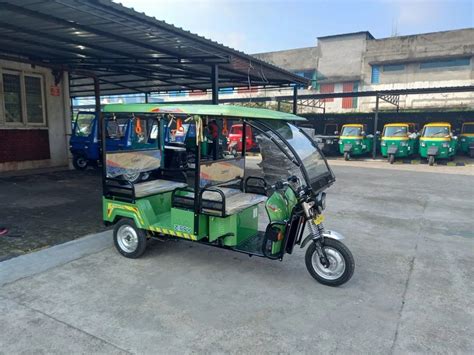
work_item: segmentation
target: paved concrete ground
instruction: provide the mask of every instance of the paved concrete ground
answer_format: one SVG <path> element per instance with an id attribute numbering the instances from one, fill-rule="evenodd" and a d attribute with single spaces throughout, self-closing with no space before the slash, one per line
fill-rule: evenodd
<path id="1" fill-rule="evenodd" d="M 328 192 L 327 226 L 348 235 L 347 243 L 356 258 L 356 270 L 352 280 L 341 288 L 331 288 L 315 283 L 304 267 L 304 251 L 299 250 L 281 262 L 261 259 L 185 242 L 151 242 L 145 256 L 137 260 L 124 259 L 111 247 L 110 234 L 80 240 L 9 260 L 0 264 L 0 318 L 0 353 L 122 353 L 256 352 L 311 353 L 474 353 L 473 275 L 474 271 L 474 208 L 472 176 L 334 166 L 338 181 Z M 72 262 L 65 263 L 64 255 L 71 255 Z M 56 258 L 61 265 L 53 267 Z M 96 252 L 91 254 L 91 241 Z"/>
<path id="2" fill-rule="evenodd" d="M 0 177 L 0 226 L 7 226 L 11 232 L 6 236 L 0 236 L 0 261 L 46 247 L 65 242 L 103 229 L 101 217 L 101 191 L 100 174 L 92 169 L 84 172 L 70 171 L 61 171 L 30 175 Z"/>

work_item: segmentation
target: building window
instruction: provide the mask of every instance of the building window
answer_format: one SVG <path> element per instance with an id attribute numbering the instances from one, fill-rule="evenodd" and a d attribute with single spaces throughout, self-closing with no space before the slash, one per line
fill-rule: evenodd
<path id="1" fill-rule="evenodd" d="M 381 67 L 373 65 L 375 66 L 372 66 L 371 81 L 372 84 L 379 84 L 380 78 L 380 68 Z"/>
<path id="2" fill-rule="evenodd" d="M 314 70 L 304 70 L 300 71 L 296 71 L 294 72 L 295 74 L 305 78 L 311 80 L 311 87 L 314 88 L 315 88 L 316 82 L 316 71 Z M 304 89 L 308 88 L 303 85 L 298 85 L 298 88 Z"/>
<path id="3" fill-rule="evenodd" d="M 5 121 L 9 123 L 20 123 L 23 121 L 22 108 L 21 84 L 19 72 L 18 74 L 11 74 L 3 73 L 3 89 L 4 93 L 5 113 Z"/>
<path id="4" fill-rule="evenodd" d="M 26 118 L 28 123 L 39 124 L 44 123 L 44 115 L 43 98 L 42 91 L 41 78 L 32 76 L 25 76 L 25 86 L 26 108 Z"/>
<path id="5" fill-rule="evenodd" d="M 455 59 L 449 59 L 443 60 L 429 61 L 420 63 L 420 69 L 428 69 L 441 68 L 450 67 L 469 66 L 470 64 L 470 58 L 459 58 Z"/>
<path id="6" fill-rule="evenodd" d="M 46 121 L 45 118 L 44 95 L 42 77 L 38 75 L 25 74 L 18 72 L 3 71 L 2 78 L 3 84 L 5 123 L 9 124 L 36 125 L 44 125 Z"/>
<path id="7" fill-rule="evenodd" d="M 383 65 L 383 70 L 384 72 L 401 71 L 405 70 L 405 65 L 403 64 L 392 64 L 388 65 Z"/>
<path id="8" fill-rule="evenodd" d="M 320 84 L 320 93 L 334 93 L 335 89 L 335 84 L 333 83 L 329 84 Z M 321 100 L 323 102 L 333 102 L 334 100 L 334 98 L 326 98 Z"/>

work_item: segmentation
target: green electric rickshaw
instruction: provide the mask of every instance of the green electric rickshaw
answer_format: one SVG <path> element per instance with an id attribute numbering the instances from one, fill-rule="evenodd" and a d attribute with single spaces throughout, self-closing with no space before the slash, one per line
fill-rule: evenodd
<path id="1" fill-rule="evenodd" d="M 434 165 L 435 159 L 452 159 L 456 154 L 458 145 L 457 138 L 453 136 L 450 123 L 442 122 L 432 123 L 426 124 L 423 128 L 420 140 L 419 151 L 420 156 L 427 159 L 430 166 Z"/>
<path id="2" fill-rule="evenodd" d="M 343 154 L 345 160 L 350 160 L 351 156 L 358 156 L 366 154 L 372 152 L 373 142 L 373 135 L 366 135 L 366 124 L 345 124 L 342 128 L 339 139 L 339 150 L 341 154 Z"/>
<path id="3" fill-rule="evenodd" d="M 296 246 L 307 247 L 305 258 L 306 267 L 313 278 L 325 285 L 338 286 L 348 281 L 354 272 L 354 260 L 350 251 L 342 242 L 341 234 L 325 229 L 322 224 L 326 197 L 325 191 L 336 180 L 325 158 L 313 140 L 294 124 L 305 119 L 291 114 L 263 109 L 217 105 L 115 104 L 105 106 L 101 118 L 102 124 L 108 116 L 121 117 L 135 116 L 149 123 L 142 128 L 155 125 L 159 130 L 155 149 L 107 152 L 103 146 L 103 218 L 106 224 L 114 226 L 114 243 L 119 253 L 128 258 L 136 258 L 144 254 L 148 239 L 189 241 L 227 250 L 275 260 L 282 260 L 285 254 L 292 254 Z M 211 121 L 231 118 L 243 125 L 243 131 L 250 127 L 255 135 L 260 155 L 246 156 L 246 140 L 242 140 L 242 150 L 236 154 L 225 155 L 217 159 L 211 155 L 203 156 L 200 148 L 204 141 L 206 127 Z M 170 140 L 167 135 L 174 130 L 173 124 L 179 119 L 196 133 L 184 141 Z M 152 171 L 149 181 L 132 184 L 117 177 L 127 172 Z M 185 159 L 189 150 L 194 159 Z"/>
<path id="4" fill-rule="evenodd" d="M 463 124 L 460 136 L 460 147 L 461 151 L 472 158 L 474 158 L 474 122 L 467 122 Z"/>
<path id="5" fill-rule="evenodd" d="M 381 152 L 382 156 L 386 157 L 391 164 L 393 164 L 396 158 L 408 157 L 416 153 L 418 148 L 418 136 L 415 129 L 415 125 L 411 123 L 392 123 L 384 125 L 381 141 Z"/>

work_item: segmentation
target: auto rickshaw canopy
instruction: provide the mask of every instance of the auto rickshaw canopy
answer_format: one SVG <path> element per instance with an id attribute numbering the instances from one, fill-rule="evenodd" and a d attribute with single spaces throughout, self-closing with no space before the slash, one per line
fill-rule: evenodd
<path id="1" fill-rule="evenodd" d="M 435 122 L 433 123 L 429 123 L 424 125 L 424 127 L 441 127 L 448 126 L 451 130 L 451 124 L 447 122 Z"/>
<path id="2" fill-rule="evenodd" d="M 103 112 L 118 113 L 155 113 L 162 114 L 211 116 L 224 118 L 231 117 L 251 119 L 261 119 L 285 121 L 306 121 L 306 119 L 290 113 L 283 112 L 266 109 L 227 105 L 214 105 L 192 104 L 110 104 L 104 106 Z"/>

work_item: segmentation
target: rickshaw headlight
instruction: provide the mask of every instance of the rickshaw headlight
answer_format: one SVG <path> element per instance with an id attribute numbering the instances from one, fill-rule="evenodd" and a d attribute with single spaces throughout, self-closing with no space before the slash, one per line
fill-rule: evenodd
<path id="1" fill-rule="evenodd" d="M 461 142 L 465 142 L 466 140 L 467 139 L 463 138 L 462 137 Z"/>
<path id="2" fill-rule="evenodd" d="M 425 145 L 427 144 L 423 142 L 422 141 L 420 145 L 423 147 L 427 146 Z"/>
<path id="3" fill-rule="evenodd" d="M 404 146 L 402 147 L 407 146 L 407 142 L 401 141 L 400 144 L 400 146 Z"/>
<path id="4" fill-rule="evenodd" d="M 448 148 L 449 144 L 447 143 L 443 143 L 442 146 L 444 148 Z"/>
<path id="5" fill-rule="evenodd" d="M 361 140 L 356 140 L 353 142 L 357 145 L 360 145 L 361 144 Z"/>
<path id="6" fill-rule="evenodd" d="M 385 141 L 382 141 L 381 144 L 381 146 L 386 146 L 387 145 Z"/>

